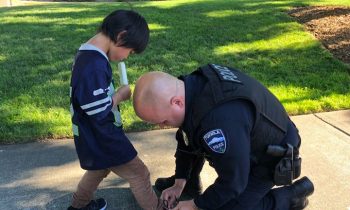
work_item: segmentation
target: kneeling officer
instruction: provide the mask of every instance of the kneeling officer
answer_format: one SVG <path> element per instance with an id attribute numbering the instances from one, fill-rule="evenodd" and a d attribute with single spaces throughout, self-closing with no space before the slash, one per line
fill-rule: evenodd
<path id="1" fill-rule="evenodd" d="M 176 153 L 176 167 L 174 176 L 167 178 L 161 178 L 156 181 L 156 188 L 162 192 L 161 198 L 166 200 L 169 208 L 184 210 L 191 209 L 212 209 L 229 210 L 270 209 L 293 210 L 305 208 L 308 202 L 307 197 L 313 193 L 314 188 L 312 183 L 306 176 L 292 183 L 300 174 L 301 159 L 299 155 L 300 139 L 297 129 L 289 117 L 281 103 L 269 90 L 256 80 L 235 69 L 214 64 L 210 64 L 199 68 L 191 74 L 177 78 L 162 72 L 150 72 L 140 77 L 136 84 L 134 94 L 134 108 L 137 115 L 145 121 L 162 126 L 173 126 L 179 128 L 176 134 L 176 138 L 178 142 Z M 215 170 L 218 176 L 214 183 L 202 193 L 199 174 L 206 159 Z M 176 203 L 181 194 L 187 194 L 194 199 Z M 272 188 L 277 185 L 282 187 Z"/>

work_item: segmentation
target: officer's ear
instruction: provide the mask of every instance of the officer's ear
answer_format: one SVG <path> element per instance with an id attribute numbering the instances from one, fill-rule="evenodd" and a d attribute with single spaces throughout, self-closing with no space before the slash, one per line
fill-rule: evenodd
<path id="1" fill-rule="evenodd" d="M 171 105 L 174 106 L 175 106 L 182 109 L 185 106 L 184 101 L 182 96 L 173 96 L 170 100 Z"/>

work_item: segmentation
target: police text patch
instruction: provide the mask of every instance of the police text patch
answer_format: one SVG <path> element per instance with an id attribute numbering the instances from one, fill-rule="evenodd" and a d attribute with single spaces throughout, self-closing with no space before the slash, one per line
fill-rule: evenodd
<path id="1" fill-rule="evenodd" d="M 235 72 L 231 71 L 228 67 L 221 66 L 216 64 L 211 64 L 211 65 L 214 69 L 218 75 L 221 80 L 226 81 L 230 81 L 238 83 L 242 83 L 239 79 L 234 73 Z"/>
<path id="2" fill-rule="evenodd" d="M 206 143 L 210 148 L 212 150 L 217 153 L 224 153 L 226 150 L 226 140 L 224 135 L 221 129 L 214 129 L 216 130 L 212 130 L 206 133 L 203 138 Z"/>

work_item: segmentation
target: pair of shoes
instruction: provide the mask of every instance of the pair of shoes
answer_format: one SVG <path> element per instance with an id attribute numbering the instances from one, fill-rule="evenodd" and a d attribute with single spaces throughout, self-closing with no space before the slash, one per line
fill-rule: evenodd
<path id="1" fill-rule="evenodd" d="M 194 178 L 190 178 L 187 182 L 182 193 L 182 195 L 190 198 L 194 198 L 201 194 L 202 194 L 203 189 L 201 179 L 200 181 L 200 177 L 196 177 Z M 173 174 L 173 176 L 165 178 L 158 178 L 155 183 L 155 188 L 160 192 L 174 185 L 175 181 L 175 177 Z"/>
<path id="2" fill-rule="evenodd" d="M 292 191 L 293 195 L 291 202 L 290 209 L 293 210 L 301 210 L 305 208 L 308 204 L 308 200 L 307 197 L 311 195 L 314 191 L 314 187 L 313 183 L 306 177 L 304 177 L 294 182 L 290 187 L 291 191 Z"/>
<path id="3" fill-rule="evenodd" d="M 100 199 L 92 200 L 91 200 L 89 204 L 86 206 L 82 208 L 78 209 L 71 206 L 67 208 L 69 209 L 66 210 L 105 210 L 107 206 L 107 202 L 102 198 L 98 198 Z"/>

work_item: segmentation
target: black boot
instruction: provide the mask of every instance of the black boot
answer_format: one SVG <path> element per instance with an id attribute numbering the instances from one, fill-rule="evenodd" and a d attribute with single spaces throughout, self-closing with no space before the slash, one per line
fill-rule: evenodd
<path id="1" fill-rule="evenodd" d="M 199 176 L 196 178 L 192 178 L 188 180 L 182 193 L 182 196 L 187 196 L 185 197 L 193 198 L 201 194 L 202 192 L 202 183 Z M 158 178 L 155 183 L 155 188 L 160 192 L 174 185 L 175 181 L 175 176 L 170 176 L 172 177 L 162 178 Z"/>
<path id="2" fill-rule="evenodd" d="M 301 210 L 305 208 L 308 204 L 309 202 L 307 197 L 302 197 L 304 198 L 300 198 L 294 199 L 291 203 L 290 210 Z"/>
<path id="3" fill-rule="evenodd" d="M 306 177 L 304 177 L 294 182 L 290 187 L 291 191 L 292 189 L 293 196 L 291 202 L 290 209 L 293 210 L 301 210 L 305 208 L 308 204 L 308 200 L 307 197 L 311 195 L 314 191 L 314 186 L 312 182 Z"/>
<path id="4" fill-rule="evenodd" d="M 204 165 L 205 161 L 206 160 L 202 157 L 198 157 L 193 160 L 192 166 L 193 166 L 190 176 L 190 177 L 186 184 L 182 193 L 182 197 L 183 196 L 189 199 L 194 198 L 202 193 L 203 189 L 202 184 L 200 177 L 200 173 Z M 155 187 L 160 193 L 164 190 L 174 185 L 175 181 L 175 176 L 170 176 L 172 177 L 164 178 L 158 178 L 155 183 Z"/>

